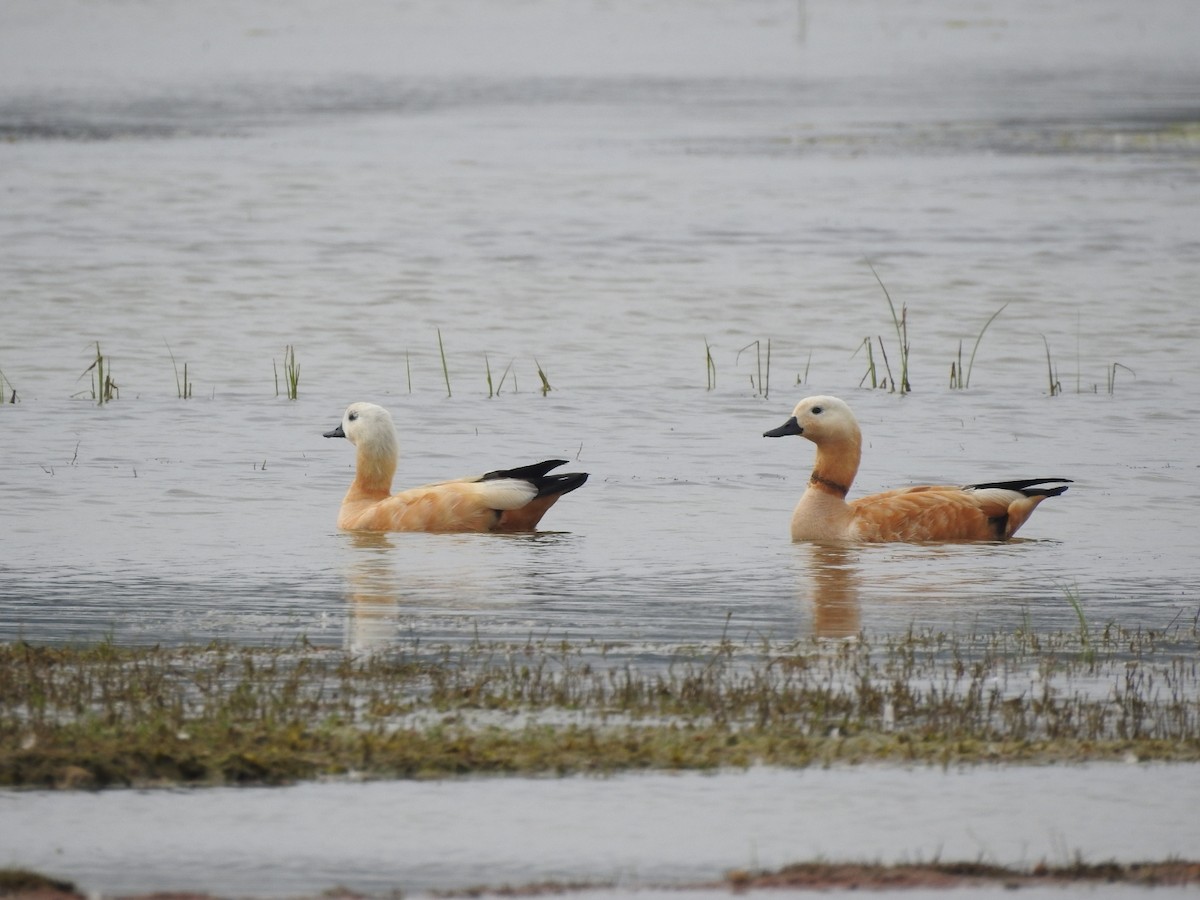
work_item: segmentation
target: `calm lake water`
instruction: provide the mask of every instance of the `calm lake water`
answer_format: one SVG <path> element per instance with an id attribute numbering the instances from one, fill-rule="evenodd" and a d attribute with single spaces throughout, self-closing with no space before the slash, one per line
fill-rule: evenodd
<path id="1" fill-rule="evenodd" d="M 0 825 L 9 826 L 8 849 L 41 869 L 85 873 L 90 886 L 109 894 L 167 884 L 178 890 L 215 890 L 222 896 L 295 896 L 337 885 L 378 896 L 398 887 L 421 894 L 438 888 L 526 884 L 534 872 L 539 879 L 614 884 L 622 897 L 647 893 L 638 886 L 688 884 L 718 879 L 731 868 L 778 868 L 797 859 L 883 862 L 980 861 L 1001 865 L 1070 864 L 1080 851 L 1088 861 L 1182 858 L 1194 855 L 1194 768 L 1102 765 L 1027 769 L 983 768 L 963 771 L 866 769 L 753 770 L 722 775 L 624 775 L 609 779 L 478 779 L 355 784 L 309 784 L 286 789 L 234 788 L 179 792 L 145 791 L 0 794 Z M 1053 897 L 1096 896 L 1093 886 L 1076 892 L 1059 890 Z M 974 889 L 934 895 L 978 898 Z"/>
<path id="2" fill-rule="evenodd" d="M 1074 597 L 1090 623 L 1161 629 L 1200 615 L 1200 567 L 1193 524 L 1200 499 L 1200 55 L 1200 5 L 1183 0 L 1068 2 L 648 2 L 285 3 L 262 0 L 205 4 L 9 0 L 0 13 L 0 363 L 7 403 L 0 411 L 0 640 L 168 643 L 200 640 L 386 648 L 400 642 L 551 637 L 622 642 L 635 658 L 721 637 L 777 640 L 932 628 L 955 632 L 1077 628 Z M 855 493 L 921 482 L 1069 476 L 1076 484 L 1040 508 L 1014 544 L 820 549 L 788 542 L 788 517 L 812 464 L 810 444 L 761 438 L 810 393 L 837 393 L 857 410 L 867 441 Z M 389 406 L 401 432 L 400 486 L 560 456 L 592 479 L 550 511 L 538 536 L 348 536 L 333 526 L 354 462 L 348 444 L 321 438 L 354 399 Z M 867 258 L 908 320 L 911 395 L 869 389 L 864 337 L 899 371 L 893 318 Z M 104 407 L 90 398 L 96 341 L 121 392 Z M 951 361 L 969 361 L 979 330 L 1002 307 L 977 348 L 968 390 L 948 388 Z M 286 347 L 300 364 L 299 399 L 281 397 Z M 176 393 L 185 363 L 192 399 Z M 709 391 L 706 344 L 717 369 Z"/>

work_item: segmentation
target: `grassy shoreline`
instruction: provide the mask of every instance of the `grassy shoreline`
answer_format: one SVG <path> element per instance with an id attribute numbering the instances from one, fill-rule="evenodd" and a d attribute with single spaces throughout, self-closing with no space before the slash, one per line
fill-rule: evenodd
<path id="1" fill-rule="evenodd" d="M 272 648 L 232 646 L 122 647 L 106 642 L 74 647 L 0 644 L 0 786 L 86 788 L 165 785 L 278 784 L 317 778 L 421 778 L 466 775 L 532 775 L 888 762 L 937 765 L 1103 761 L 1200 761 L 1200 637 L 1194 624 L 1161 632 L 1120 630 L 956 636 L 929 633 L 839 642 L 735 643 L 679 648 L 665 661 L 650 661 L 635 648 L 556 640 L 434 648 L 412 646 L 364 655 L 306 644 Z"/>

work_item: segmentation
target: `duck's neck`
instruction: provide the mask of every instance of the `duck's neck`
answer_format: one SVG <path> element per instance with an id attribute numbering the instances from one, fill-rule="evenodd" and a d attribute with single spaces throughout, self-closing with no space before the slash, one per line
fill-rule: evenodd
<path id="1" fill-rule="evenodd" d="M 857 433 L 833 440 L 827 440 L 818 445 L 814 464 L 809 483 L 811 489 L 845 499 L 857 473 L 861 457 L 861 436 Z"/>
<path id="2" fill-rule="evenodd" d="M 357 449 L 356 460 L 356 476 L 346 497 L 347 501 L 363 499 L 379 499 L 390 496 L 392 482 L 397 464 L 398 448 L 394 437 L 371 442 L 361 442 Z"/>

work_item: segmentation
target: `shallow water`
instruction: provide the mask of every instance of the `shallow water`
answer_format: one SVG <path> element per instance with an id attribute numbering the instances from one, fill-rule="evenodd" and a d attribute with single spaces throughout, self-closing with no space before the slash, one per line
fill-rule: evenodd
<path id="1" fill-rule="evenodd" d="M 21 402 L 0 409 L 0 640 L 170 643 L 215 637 L 249 643 L 389 647 L 399 642 L 554 637 L 622 643 L 637 661 L 726 635 L 751 640 L 900 632 L 913 626 L 957 632 L 1078 628 L 1074 597 L 1089 623 L 1160 629 L 1194 620 L 1200 608 L 1194 513 L 1200 498 L 1200 227 L 1200 59 L 1194 51 L 1200 7 L 1184 0 L 1126 3 L 764 3 L 360 3 L 351 8 L 272 2 L 116 4 L 11 0 L 0 17 L 0 373 Z M 1042 506 L 1014 544 L 823 549 L 789 544 L 787 521 L 812 459 L 805 442 L 762 440 L 803 395 L 822 392 L 850 400 L 867 440 L 856 492 L 917 483 L 1063 475 L 1077 483 Z M 349 445 L 320 437 L 359 398 L 391 407 L 401 431 L 403 485 L 559 456 L 593 477 L 551 511 L 539 536 L 347 536 L 332 524 L 353 469 Z M 913 394 L 864 389 L 863 338 L 880 336 L 898 367 L 892 315 L 864 258 L 870 258 L 899 308 L 907 305 Z M 243 794 L 246 817 L 278 798 L 347 790 L 380 804 L 386 791 L 462 791 L 459 784 L 312 788 Z M 587 871 L 696 874 L 696 866 L 602 854 Z M 102 408 L 88 398 L 95 341 L 109 359 L 121 397 Z M 56 804 L 157 803 L 135 795 L 4 798 L 34 816 Z M 635 780 L 568 782 L 585 793 L 564 814 L 573 822 Z M 968 391 L 947 388 L 949 366 L 1003 305 L 977 350 Z M 820 853 L 858 858 L 859 841 L 792 842 L 776 861 Z M 277 396 L 275 371 L 292 344 L 301 368 L 298 400 Z M 416 843 L 435 867 L 468 873 L 463 853 Z M 1108 841 L 1064 828 L 1064 847 L 1103 857 Z M 862 811 L 857 827 L 900 813 L 903 798 Z M 760 838 L 731 840 L 731 864 L 748 864 Z M 1080 823 L 1129 809 L 1118 789 Z M 978 834 L 988 810 L 959 809 L 955 822 Z M 974 856 L 1025 833 L 1013 818 Z M 893 772 L 895 790 L 921 793 L 918 773 Z M 192 383 L 193 399 L 178 399 L 172 355 Z M 512 879 L 537 880 L 558 870 L 530 861 Z M 717 387 L 706 391 L 705 342 L 717 363 Z M 838 798 L 870 794 L 849 774 Z M 441 330 L 453 396 L 448 396 L 437 344 Z M 209 804 L 226 793 L 163 795 Z M 1050 396 L 1047 353 L 1064 390 Z M 725 782 L 684 779 L 684 794 Z M 770 340 L 769 385 L 757 374 Z M 1018 789 L 1036 800 L 1036 771 Z M 937 854 L 934 838 L 906 849 Z M 540 364 L 554 389 L 538 392 Z"/>
<path id="2" fill-rule="evenodd" d="M 1017 867 L 1103 860 L 1130 861 L 1194 856 L 1195 782 L 1173 766 L 1103 765 L 1028 769 L 904 770 L 885 767 L 791 771 L 760 769 L 721 775 L 627 775 L 606 779 L 491 779 L 353 784 L 310 784 L 291 788 L 55 794 L 0 792 L 0 824 L 11 837 L 7 852 L 42 869 L 87 879 L 89 888 L 103 892 L 206 889 L 228 896 L 316 893 L 334 884 L 369 893 L 525 883 L 533 877 L 564 882 L 614 883 L 628 892 L 640 886 L 711 881 L 736 868 L 776 868 L 799 859 L 842 859 L 878 863 L 971 860 Z"/>

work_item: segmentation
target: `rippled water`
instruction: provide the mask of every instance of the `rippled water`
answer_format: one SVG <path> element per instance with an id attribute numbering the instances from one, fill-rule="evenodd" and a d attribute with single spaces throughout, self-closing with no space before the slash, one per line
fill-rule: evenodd
<path id="1" fill-rule="evenodd" d="M 1200 59 L 1194 52 L 1200 7 L 1190 2 L 996 3 L 623 3 L 306 4 L 255 2 L 122 4 L 7 2 L 0 14 L 0 362 L 6 403 L 0 413 L 0 640 L 170 642 L 198 639 L 384 647 L 400 642 L 557 636 L 622 643 L 641 660 L 694 641 L 900 632 L 914 625 L 954 631 L 1077 628 L 1074 597 L 1089 621 L 1155 629 L 1195 619 L 1200 607 L 1194 516 L 1200 497 L 1200 227 Z M 812 460 L 806 442 L 762 440 L 804 394 L 838 393 L 856 408 L 867 439 L 857 492 L 921 482 L 1073 477 L 1069 493 L 1044 504 L 1013 544 L 822 549 L 788 542 L 788 518 Z M 560 456 L 593 477 L 551 511 L 537 536 L 350 536 L 333 525 L 353 468 L 349 446 L 320 437 L 359 398 L 389 406 L 402 432 L 401 485 Z M 908 315 L 912 394 L 865 389 L 863 338 L 883 338 L 893 369 L 899 364 L 891 313 L 866 258 Z M 121 397 L 98 407 L 85 374 L 99 341 Z M 1002 306 L 978 348 L 968 391 L 948 389 L 949 366 Z M 299 399 L 277 396 L 276 373 L 290 345 L 300 365 Z M 192 400 L 178 398 L 172 357 L 192 381 Z M 707 390 L 706 343 L 716 364 L 716 387 Z M 547 871 L 533 862 L 512 877 L 536 879 Z M 1063 392 L 1049 395 L 1048 354 Z M 539 393 L 539 365 L 554 389 Z"/>

